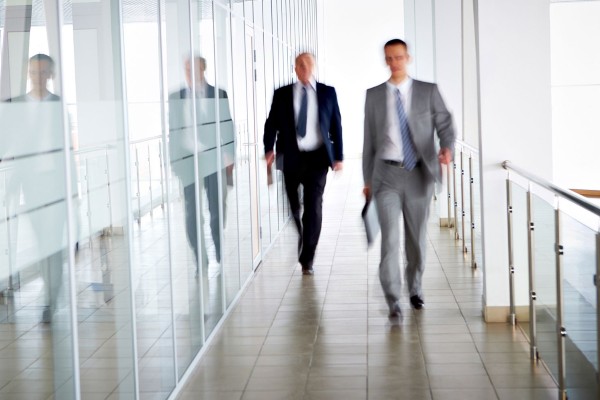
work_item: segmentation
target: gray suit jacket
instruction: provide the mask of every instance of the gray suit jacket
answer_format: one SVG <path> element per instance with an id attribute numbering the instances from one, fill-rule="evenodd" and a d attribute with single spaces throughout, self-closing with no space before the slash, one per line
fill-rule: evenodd
<path id="1" fill-rule="evenodd" d="M 435 132 L 439 139 L 439 146 L 454 150 L 455 133 L 452 118 L 444 103 L 436 84 L 421 81 L 413 80 L 412 85 L 411 103 L 408 121 L 413 141 L 420 160 L 431 179 L 441 182 L 442 176 L 434 134 Z M 387 82 L 367 90 L 365 106 L 363 159 L 363 175 L 365 186 L 371 187 L 372 178 L 375 162 L 379 158 L 384 146 L 388 123 L 387 108 Z"/>

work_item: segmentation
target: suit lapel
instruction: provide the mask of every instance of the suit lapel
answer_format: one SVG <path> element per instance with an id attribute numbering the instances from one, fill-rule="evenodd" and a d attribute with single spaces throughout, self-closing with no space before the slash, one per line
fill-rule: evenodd
<path id="1" fill-rule="evenodd" d="M 318 112 L 319 126 L 321 134 L 324 140 L 326 139 L 325 136 L 328 135 L 328 132 L 324 132 L 325 128 L 324 123 L 325 118 L 324 118 L 323 114 L 326 108 L 325 92 L 323 89 L 323 85 L 316 81 L 316 89 L 318 105 Z"/>
<path id="2" fill-rule="evenodd" d="M 379 111 L 377 120 L 378 122 L 378 129 L 375 131 L 379 134 L 387 134 L 389 122 L 388 112 L 387 97 L 387 82 L 384 82 L 379 88 L 376 92 L 376 97 L 374 100 L 375 104 L 379 104 Z"/>
<path id="3" fill-rule="evenodd" d="M 294 103 L 293 84 L 287 86 L 285 92 L 284 91 L 285 97 L 284 102 L 283 102 L 286 106 L 285 115 L 289 116 L 286 118 L 290 124 L 290 130 L 295 134 L 296 130 L 295 128 L 296 124 L 295 120 Z"/>
<path id="4" fill-rule="evenodd" d="M 416 114 L 415 111 L 421 109 L 420 105 L 423 100 L 423 92 L 419 82 L 421 81 L 413 80 L 411 92 L 411 101 L 410 106 L 411 104 L 409 115 L 407 116 L 412 132 L 412 127 L 414 124 L 414 118 Z"/>

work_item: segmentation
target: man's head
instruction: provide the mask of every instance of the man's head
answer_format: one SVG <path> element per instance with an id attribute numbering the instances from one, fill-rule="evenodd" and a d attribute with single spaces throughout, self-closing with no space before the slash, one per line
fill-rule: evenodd
<path id="1" fill-rule="evenodd" d="M 384 45 L 385 61 L 389 68 L 392 75 L 392 79 L 397 80 L 402 80 L 408 75 L 407 67 L 410 62 L 411 61 L 406 42 L 400 39 L 391 39 Z"/>
<path id="2" fill-rule="evenodd" d="M 54 74 L 54 62 L 52 58 L 45 54 L 37 54 L 29 58 L 29 67 L 28 71 L 32 89 L 35 91 L 46 90 L 48 81 L 52 79 Z"/>
<path id="3" fill-rule="evenodd" d="M 310 80 L 313 75 L 315 61 L 314 56 L 310 53 L 307 52 L 299 54 L 296 58 L 295 63 L 295 70 L 298 80 L 304 84 L 309 84 Z"/>
<path id="4" fill-rule="evenodd" d="M 204 74 L 206 69 L 206 59 L 200 56 L 194 56 L 193 58 L 194 78 L 195 84 L 198 85 L 204 84 L 205 80 Z M 192 58 L 188 58 L 185 62 L 185 75 L 187 84 L 191 87 L 192 85 Z"/>

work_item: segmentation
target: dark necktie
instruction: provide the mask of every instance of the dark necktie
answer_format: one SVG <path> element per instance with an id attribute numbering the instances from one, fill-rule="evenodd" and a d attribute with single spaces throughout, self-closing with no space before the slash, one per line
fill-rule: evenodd
<path id="1" fill-rule="evenodd" d="M 303 137 L 306 135 L 307 117 L 307 93 L 306 88 L 302 85 L 302 95 L 300 108 L 298 116 L 297 125 L 297 132 L 298 136 Z"/>
<path id="2" fill-rule="evenodd" d="M 406 113 L 405 113 L 401 98 L 400 91 L 396 88 L 396 104 L 397 112 L 399 120 L 404 159 L 403 162 L 405 169 L 411 171 L 416 165 L 417 161 L 417 157 L 415 149 L 410 135 L 410 131 L 407 119 Z"/>

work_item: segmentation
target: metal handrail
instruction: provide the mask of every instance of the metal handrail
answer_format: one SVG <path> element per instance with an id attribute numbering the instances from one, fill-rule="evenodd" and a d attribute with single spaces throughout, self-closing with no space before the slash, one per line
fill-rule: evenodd
<path id="1" fill-rule="evenodd" d="M 459 146 L 466 150 L 468 150 L 474 153 L 478 154 L 479 152 L 479 150 L 471 145 L 467 144 L 467 143 L 457 139 L 455 142 L 455 146 Z"/>
<path id="2" fill-rule="evenodd" d="M 75 155 L 80 155 L 88 153 L 97 152 L 116 149 L 117 147 L 114 145 L 110 144 L 106 144 L 104 145 L 85 147 L 83 147 L 73 151 L 74 156 Z"/>
<path id="3" fill-rule="evenodd" d="M 587 200 L 586 198 L 576 193 L 558 186 L 547 180 L 537 176 L 523 169 L 512 164 L 510 161 L 507 160 L 502 163 L 502 167 L 507 170 L 511 170 L 532 182 L 558 195 L 567 199 L 581 207 L 600 217 L 600 207 Z"/>
<path id="4" fill-rule="evenodd" d="M 147 142 L 159 139 L 163 138 L 162 137 L 162 135 L 157 135 L 155 136 L 146 138 L 130 141 L 129 140 L 129 145 L 133 145 Z"/>

